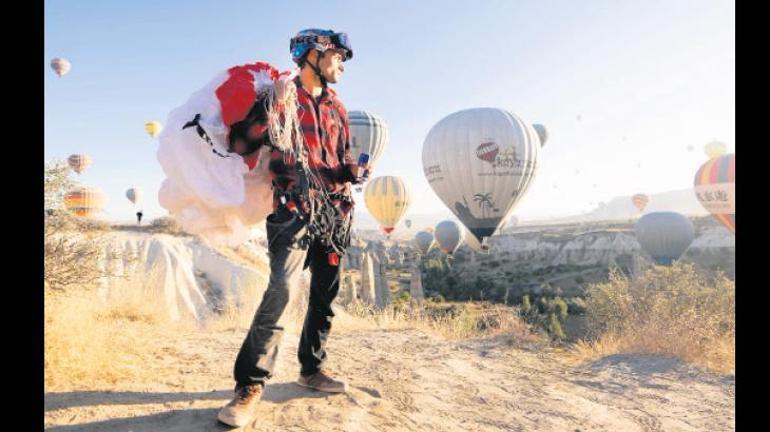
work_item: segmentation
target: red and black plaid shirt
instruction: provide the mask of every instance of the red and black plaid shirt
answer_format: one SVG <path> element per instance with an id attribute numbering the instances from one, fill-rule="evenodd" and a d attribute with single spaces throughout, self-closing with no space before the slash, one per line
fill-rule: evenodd
<path id="1" fill-rule="evenodd" d="M 347 217 L 353 205 L 349 184 L 357 182 L 351 170 L 356 165 L 356 161 L 352 160 L 350 150 L 350 136 L 347 111 L 334 90 L 326 87 L 316 103 L 313 98 L 302 86 L 298 76 L 294 81 L 297 89 L 297 112 L 303 137 L 303 144 L 307 152 L 308 166 L 321 181 L 327 192 L 344 194 L 349 200 L 333 200 L 334 205 Z M 296 157 L 287 155 L 278 150 L 271 150 L 269 168 L 272 175 L 274 192 L 273 208 L 278 209 L 280 196 L 287 192 L 294 192 L 299 185 L 299 179 L 296 169 Z M 230 136 L 231 143 L 240 139 L 250 142 L 265 137 L 266 127 L 264 114 L 254 108 L 244 121 L 231 129 Z M 253 169 L 256 153 L 245 156 L 246 161 Z M 307 202 L 295 203 L 307 212 L 309 207 Z M 255 108 L 262 105 L 258 103 Z"/>

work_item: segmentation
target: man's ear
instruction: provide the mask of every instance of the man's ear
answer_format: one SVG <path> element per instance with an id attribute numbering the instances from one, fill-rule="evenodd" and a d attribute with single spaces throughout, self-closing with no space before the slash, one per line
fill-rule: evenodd
<path id="1" fill-rule="evenodd" d="M 318 60 L 319 51 L 313 49 L 308 52 L 308 54 L 306 60 L 312 64 L 315 65 Z"/>

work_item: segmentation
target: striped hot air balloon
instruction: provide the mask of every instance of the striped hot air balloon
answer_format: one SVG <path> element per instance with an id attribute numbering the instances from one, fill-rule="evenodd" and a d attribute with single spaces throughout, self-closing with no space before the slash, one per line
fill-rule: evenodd
<path id="1" fill-rule="evenodd" d="M 58 76 L 61 77 L 66 74 L 71 70 L 71 63 L 67 59 L 63 58 L 54 58 L 50 64 L 51 67 Z"/>
<path id="2" fill-rule="evenodd" d="M 696 173 L 694 181 L 694 190 L 697 198 L 703 206 L 718 220 L 732 232 L 735 233 L 735 153 L 711 159 L 702 165 Z"/>
<path id="3" fill-rule="evenodd" d="M 634 194 L 631 199 L 633 204 L 639 211 L 641 213 L 647 205 L 649 201 L 649 196 L 645 194 Z"/>
<path id="4" fill-rule="evenodd" d="M 73 154 L 68 157 L 68 163 L 72 170 L 79 174 L 81 174 L 92 164 L 92 160 L 90 156 L 85 154 Z"/>
<path id="5" fill-rule="evenodd" d="M 104 209 L 107 199 L 105 194 L 98 188 L 86 186 L 78 186 L 67 192 L 64 197 L 64 204 L 68 211 L 80 217 L 94 217 Z"/>
<path id="6" fill-rule="evenodd" d="M 390 234 L 406 212 L 411 202 L 410 192 L 408 186 L 400 177 L 392 176 L 380 176 L 369 181 L 364 192 L 364 197 L 367 208 L 372 215 L 381 225 L 385 233 Z"/>
<path id="7" fill-rule="evenodd" d="M 351 154 L 353 160 L 357 160 L 362 153 L 369 154 L 369 164 L 373 166 L 377 163 L 389 141 L 389 131 L 387 126 L 380 116 L 367 111 L 350 111 L 348 114 L 349 121 Z"/>

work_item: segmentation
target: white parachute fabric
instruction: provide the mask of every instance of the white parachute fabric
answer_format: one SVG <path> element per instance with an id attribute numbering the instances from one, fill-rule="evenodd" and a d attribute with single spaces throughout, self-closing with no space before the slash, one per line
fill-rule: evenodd
<path id="1" fill-rule="evenodd" d="M 254 225 L 265 219 L 272 210 L 271 178 L 268 170 L 269 148 L 260 148 L 259 163 L 250 171 L 240 154 L 228 153 L 226 140 L 228 129 L 222 119 L 220 103 L 215 93 L 218 87 L 228 79 L 228 72 L 222 72 L 202 89 L 193 94 L 187 102 L 170 113 L 165 126 L 159 137 L 157 157 L 167 177 L 160 188 L 158 199 L 160 204 L 177 220 L 186 232 L 203 236 L 216 243 L 234 246 L 249 240 L 249 225 Z M 267 73 L 255 75 L 254 85 L 260 90 L 274 84 Z M 200 114 L 198 122 L 210 139 L 210 144 L 198 134 L 195 126 L 182 128 Z"/>

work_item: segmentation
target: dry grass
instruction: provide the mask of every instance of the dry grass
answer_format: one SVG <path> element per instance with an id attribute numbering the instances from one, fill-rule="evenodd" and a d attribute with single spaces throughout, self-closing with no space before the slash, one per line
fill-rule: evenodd
<path id="1" fill-rule="evenodd" d="M 129 290 L 118 297 L 112 296 L 108 302 L 101 302 L 92 289 L 70 289 L 65 293 L 47 291 L 45 296 L 44 365 L 46 392 L 59 390 L 88 389 L 111 387 L 119 383 L 135 383 L 150 382 L 163 372 L 148 366 L 153 364 L 153 358 L 162 347 L 163 342 L 152 336 L 191 328 L 192 323 L 186 321 L 170 322 L 164 310 L 160 309 L 157 302 L 150 302 Z"/>
<path id="2" fill-rule="evenodd" d="M 692 264 L 676 264 L 670 267 L 656 266 L 651 268 L 635 280 L 613 271 L 608 282 L 589 286 L 586 304 L 591 338 L 575 345 L 573 352 L 577 360 L 586 360 L 613 354 L 630 353 L 668 355 L 719 373 L 727 373 L 735 369 L 735 282 L 720 273 L 709 275 L 698 273 Z"/>
<path id="3" fill-rule="evenodd" d="M 455 340 L 502 335 L 509 335 L 516 341 L 529 342 L 541 338 L 530 330 L 529 326 L 520 319 L 515 309 L 508 307 L 469 303 L 437 304 L 426 303 L 420 304 L 414 302 L 403 305 L 390 305 L 380 310 L 356 302 L 345 309 L 347 313 L 334 319 L 335 330 L 348 331 L 385 329 L 389 330 L 410 329 L 420 330 L 448 340 Z"/>

